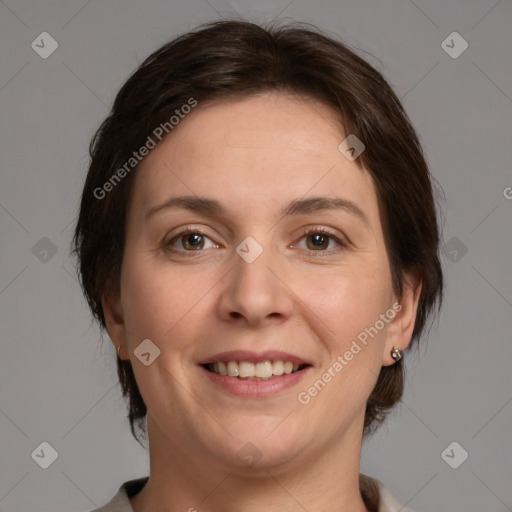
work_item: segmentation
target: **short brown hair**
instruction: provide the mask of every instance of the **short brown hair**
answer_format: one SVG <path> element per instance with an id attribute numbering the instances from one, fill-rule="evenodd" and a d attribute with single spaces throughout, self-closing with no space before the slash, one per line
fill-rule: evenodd
<path id="1" fill-rule="evenodd" d="M 246 97 L 268 91 L 281 91 L 295 93 L 321 101 L 340 114 L 346 134 L 355 134 L 367 147 L 357 160 L 371 175 L 376 188 L 381 218 L 395 292 L 400 296 L 403 290 L 403 271 L 413 271 L 423 280 L 412 341 L 418 340 L 429 315 L 442 298 L 443 278 L 439 257 L 439 234 L 431 177 L 417 136 L 399 100 L 381 74 L 339 41 L 322 34 L 312 26 L 298 23 L 283 25 L 276 23 L 263 27 L 246 21 L 220 21 L 203 26 L 168 43 L 147 58 L 119 91 L 110 114 L 97 131 L 90 145 L 91 161 L 83 192 L 74 241 L 83 291 L 94 316 L 105 329 L 102 298 L 119 292 L 125 237 L 126 217 L 135 171 L 127 174 L 99 199 L 96 192 L 129 160 L 133 152 L 144 145 L 155 128 L 168 121 L 176 110 L 193 98 L 199 103 L 219 99 Z M 377 383 L 367 403 L 364 427 L 366 434 L 381 422 L 403 394 L 404 367 L 400 363 L 381 368 Z M 129 398 L 129 419 L 132 433 L 138 441 L 134 423 L 143 431 L 147 409 L 139 391 L 130 362 L 117 358 L 118 373 L 123 395 Z"/>

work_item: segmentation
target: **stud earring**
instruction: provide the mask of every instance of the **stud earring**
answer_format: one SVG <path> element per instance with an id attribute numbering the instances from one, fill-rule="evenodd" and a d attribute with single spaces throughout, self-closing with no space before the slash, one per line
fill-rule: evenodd
<path id="1" fill-rule="evenodd" d="M 402 359 L 402 352 L 399 348 L 395 347 L 392 348 L 391 354 L 392 358 L 397 362 L 401 359 Z"/>

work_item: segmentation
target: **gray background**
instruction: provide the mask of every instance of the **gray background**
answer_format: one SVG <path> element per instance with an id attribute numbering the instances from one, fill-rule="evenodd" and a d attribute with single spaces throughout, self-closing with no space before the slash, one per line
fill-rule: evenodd
<path id="1" fill-rule="evenodd" d="M 123 481 L 148 474 L 147 453 L 131 437 L 116 377 L 114 351 L 109 341 L 99 342 L 99 332 L 91 321 L 69 258 L 69 244 L 88 160 L 87 147 L 92 134 L 106 114 L 120 85 L 147 55 L 169 39 L 204 22 L 238 15 L 254 21 L 270 20 L 278 16 L 310 22 L 343 38 L 385 74 L 397 91 L 421 136 L 432 170 L 445 192 L 443 222 L 447 292 L 443 313 L 420 352 L 407 355 L 408 384 L 403 403 L 376 435 L 365 443 L 361 470 L 382 480 L 401 502 L 418 511 L 512 511 L 512 353 L 511 190 L 512 59 L 511 1 L 462 1 L 326 1 L 286 0 L 271 2 L 242 0 L 152 1 L 4 1 L 0 2 L 1 71 L 0 82 L 1 160 L 0 218 L 1 238 L 0 301 L 1 313 L 0 404 L 0 511 L 86 511 L 107 502 Z M 30 46 L 44 30 L 50 33 L 60 46 L 49 58 L 43 59 Z M 58 452 L 58 459 L 47 469 L 42 469 L 30 455 L 45 440 Z M 454 440 L 469 453 L 468 460 L 453 470 L 440 455 Z M 440 44 L 456 30 L 470 45 L 458 58 L 452 58 Z M 449 451 L 451 464 L 461 461 L 462 447 Z M 453 51 L 461 50 L 460 41 L 447 39 Z"/>

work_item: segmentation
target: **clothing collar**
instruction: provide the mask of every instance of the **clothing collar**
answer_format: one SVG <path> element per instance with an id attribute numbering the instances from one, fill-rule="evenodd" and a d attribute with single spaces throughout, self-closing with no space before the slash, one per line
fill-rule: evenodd
<path id="1" fill-rule="evenodd" d="M 413 512 L 402 506 L 385 487 L 380 481 L 374 478 L 361 474 L 360 481 L 361 492 L 366 494 L 366 499 L 372 502 L 378 503 L 378 507 L 377 512 Z M 144 477 L 128 481 L 122 484 L 117 493 L 108 504 L 92 512 L 134 512 L 130 503 L 130 498 L 140 492 L 147 482 L 150 477 Z"/>

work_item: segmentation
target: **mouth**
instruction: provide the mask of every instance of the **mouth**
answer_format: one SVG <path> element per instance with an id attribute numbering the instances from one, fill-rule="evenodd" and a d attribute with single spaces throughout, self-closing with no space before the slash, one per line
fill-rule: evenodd
<path id="1" fill-rule="evenodd" d="M 255 363 L 248 361 L 228 360 L 202 364 L 203 367 L 210 372 L 220 375 L 240 380 L 259 381 L 267 381 L 284 375 L 288 375 L 302 371 L 311 365 L 304 363 L 300 364 L 287 360 L 277 359 L 275 360 L 266 360 Z"/>
<path id="2" fill-rule="evenodd" d="M 221 390 L 233 396 L 252 399 L 261 399 L 279 395 L 283 392 L 296 386 L 313 370 L 313 364 L 293 354 L 277 350 L 269 350 L 257 353 L 245 350 L 233 350 L 216 354 L 197 362 L 204 376 L 208 378 L 209 383 L 213 384 L 212 391 Z"/>

